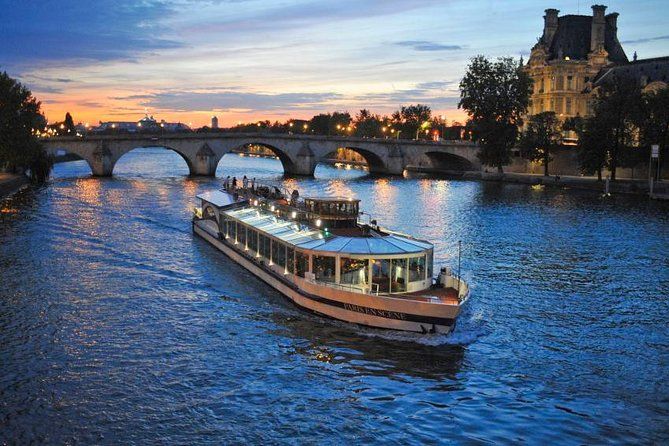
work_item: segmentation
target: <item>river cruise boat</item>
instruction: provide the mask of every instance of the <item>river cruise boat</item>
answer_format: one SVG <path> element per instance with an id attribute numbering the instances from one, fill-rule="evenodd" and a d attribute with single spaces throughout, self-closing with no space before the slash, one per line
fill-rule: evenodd
<path id="1" fill-rule="evenodd" d="M 198 196 L 200 207 L 195 208 L 193 231 L 236 262 L 283 294 L 300 307 L 331 318 L 371 327 L 426 333 L 448 333 L 452 331 L 461 309 L 469 294 L 468 285 L 448 268 L 442 268 L 437 278 L 433 280 L 433 244 L 380 227 L 375 221 L 359 211 L 359 200 L 347 198 L 302 198 L 297 191 L 289 193 L 276 186 L 262 185 L 246 181 L 238 187 L 226 181 L 224 189 L 208 191 Z M 368 223 L 363 223 L 361 217 L 368 217 Z"/>

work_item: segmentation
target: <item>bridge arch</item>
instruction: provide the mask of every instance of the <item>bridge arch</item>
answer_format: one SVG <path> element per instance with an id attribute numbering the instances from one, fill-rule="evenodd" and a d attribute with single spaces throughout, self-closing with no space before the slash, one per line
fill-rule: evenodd
<path id="1" fill-rule="evenodd" d="M 61 151 L 67 154 L 75 155 L 87 163 L 92 175 L 96 175 L 96 165 L 98 164 L 92 156 L 89 150 L 79 150 L 76 146 L 62 145 L 64 146 L 60 146 L 50 147 L 47 152 L 54 156 L 59 156 Z"/>
<path id="2" fill-rule="evenodd" d="M 361 156 L 365 161 L 367 165 L 369 173 L 375 174 L 376 173 L 388 173 L 388 168 L 382 157 L 372 151 L 351 145 L 346 145 L 326 154 L 321 160 L 330 159 L 336 154 L 337 150 L 342 149 L 349 150 Z"/>
<path id="3" fill-rule="evenodd" d="M 471 161 L 461 156 L 445 152 L 438 152 L 434 151 L 432 152 L 426 152 L 425 155 L 428 161 L 429 167 L 435 170 L 446 172 L 457 172 L 457 173 L 474 170 L 475 168 Z"/>
<path id="4" fill-rule="evenodd" d="M 254 140 L 252 141 L 247 141 L 242 144 L 232 148 L 226 153 L 244 152 L 241 149 L 251 146 L 260 146 L 267 149 L 277 157 L 281 163 L 285 174 L 290 174 L 295 172 L 295 161 L 290 157 L 286 151 L 272 144 L 270 144 L 261 140 Z M 222 161 L 223 157 L 218 160 L 217 164 Z"/>
<path id="5" fill-rule="evenodd" d="M 164 145 L 155 144 L 153 145 L 145 145 L 128 148 L 120 151 L 116 156 L 112 157 L 111 164 L 111 168 L 109 174 L 113 174 L 114 170 L 121 159 L 128 154 L 136 150 L 141 149 L 146 149 L 150 148 L 161 149 L 174 152 L 180 156 L 180 158 L 184 160 L 188 169 L 189 175 L 193 176 L 197 174 L 193 166 L 193 163 L 189 156 L 178 149 Z"/>

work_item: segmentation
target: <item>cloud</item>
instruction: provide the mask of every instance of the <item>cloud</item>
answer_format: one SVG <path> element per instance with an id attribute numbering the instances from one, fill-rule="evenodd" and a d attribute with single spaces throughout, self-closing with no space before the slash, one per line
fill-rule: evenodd
<path id="1" fill-rule="evenodd" d="M 651 37 L 647 38 L 643 38 L 631 40 L 622 41 L 621 43 L 624 44 L 635 44 L 646 43 L 665 40 L 669 40 L 669 35 L 663 35 L 661 36 Z"/>
<path id="2" fill-rule="evenodd" d="M 19 7 L 12 1 L 0 0 L 0 10 L 4 11 L 0 30 L 0 59 L 10 64 L 23 64 L 38 61 L 66 62 L 80 60 L 106 61 L 120 59 L 133 60 L 138 54 L 155 50 L 181 47 L 181 43 L 162 36 L 161 20 L 175 13 L 174 5 L 161 0 L 100 0 L 93 3 L 76 0 L 24 1 Z"/>
<path id="3" fill-rule="evenodd" d="M 251 112 L 255 111 L 296 110 L 309 110 L 324 107 L 336 100 L 341 99 L 341 95 L 334 93 L 279 93 L 275 94 L 232 91 L 166 91 L 149 94 L 125 96 L 113 99 L 126 100 L 138 100 L 141 106 L 156 109 L 185 112 L 202 111 L 211 111 L 242 110 Z"/>
<path id="4" fill-rule="evenodd" d="M 428 90 L 443 89 L 457 85 L 457 81 L 434 81 L 430 82 L 425 82 L 416 84 L 416 89 L 423 90 Z"/>
<path id="5" fill-rule="evenodd" d="M 429 52 L 434 51 L 451 51 L 463 49 L 463 47 L 459 45 L 447 45 L 429 41 L 421 40 L 407 40 L 403 41 L 399 41 L 394 43 L 395 45 L 405 47 L 409 47 L 417 51 Z"/>

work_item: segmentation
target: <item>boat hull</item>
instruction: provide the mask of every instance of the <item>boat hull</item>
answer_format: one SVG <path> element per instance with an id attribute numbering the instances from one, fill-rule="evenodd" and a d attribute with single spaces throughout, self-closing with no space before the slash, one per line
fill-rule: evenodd
<path id="1" fill-rule="evenodd" d="M 274 270 L 264 263 L 248 256 L 218 238 L 218 234 L 199 221 L 193 221 L 193 232 L 205 240 L 234 261 L 281 293 L 299 307 L 327 317 L 347 322 L 371 327 L 425 333 L 448 333 L 452 331 L 461 305 L 448 305 L 414 301 L 387 296 L 379 296 L 339 290 L 292 276 L 292 280 Z"/>

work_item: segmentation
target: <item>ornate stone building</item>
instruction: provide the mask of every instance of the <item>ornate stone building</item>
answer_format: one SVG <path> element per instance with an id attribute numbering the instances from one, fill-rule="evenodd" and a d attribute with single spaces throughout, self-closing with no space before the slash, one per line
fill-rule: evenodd
<path id="1" fill-rule="evenodd" d="M 628 59 L 617 37 L 617 23 L 618 13 L 605 14 L 606 6 L 594 4 L 592 16 L 576 15 L 558 16 L 559 11 L 555 9 L 545 9 L 543 34 L 531 51 L 531 55 L 525 68 L 534 81 L 529 114 L 535 114 L 547 111 L 552 111 L 562 118 L 578 116 L 587 116 L 590 112 L 589 99 L 593 83 L 606 68 L 629 64 Z"/>

